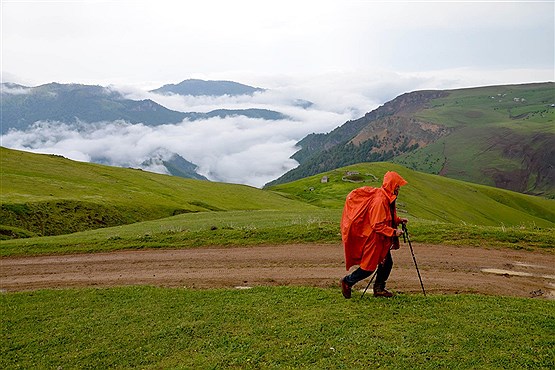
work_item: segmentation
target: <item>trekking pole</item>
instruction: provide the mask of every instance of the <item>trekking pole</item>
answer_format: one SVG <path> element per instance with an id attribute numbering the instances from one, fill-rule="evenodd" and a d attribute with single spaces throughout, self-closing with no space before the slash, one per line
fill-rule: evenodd
<path id="1" fill-rule="evenodd" d="M 426 296 L 426 295 L 421 277 L 417 264 L 413 250 L 408 232 L 408 231 L 404 222 L 402 225 L 403 235 L 404 240 L 405 238 L 405 233 L 406 235 L 406 240 L 408 240 L 408 242 L 412 256 L 417 272 L 420 282 L 421 286 L 424 296 Z"/>
<path id="2" fill-rule="evenodd" d="M 361 296 L 361 300 L 363 298 L 366 292 L 370 285 L 377 273 L 377 268 L 376 270 L 373 274 L 368 284 L 363 292 Z"/>

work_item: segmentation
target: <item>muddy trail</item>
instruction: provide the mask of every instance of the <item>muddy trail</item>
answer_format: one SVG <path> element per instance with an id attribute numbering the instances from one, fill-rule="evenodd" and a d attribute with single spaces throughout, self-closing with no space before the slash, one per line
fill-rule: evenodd
<path id="1" fill-rule="evenodd" d="M 233 248 L 213 248 L 170 250 L 148 250 L 54 256 L 0 258 L 0 288 L 3 292 L 24 291 L 48 288 L 90 287 L 106 287 L 136 285 L 197 288 L 245 288 L 257 286 L 296 286 L 337 287 L 339 293 L 338 281 L 346 272 L 344 267 L 342 246 L 326 244 L 298 245 L 267 245 Z M 490 249 L 413 243 L 414 252 L 427 294 L 449 294 L 468 293 L 548 299 L 555 299 L 555 255 L 551 253 L 522 251 L 506 249 Z M 394 266 L 387 287 L 397 293 L 421 294 L 421 287 L 409 248 L 404 244 L 400 250 L 393 251 Z M 367 280 L 356 285 L 354 289 L 364 290 Z"/>

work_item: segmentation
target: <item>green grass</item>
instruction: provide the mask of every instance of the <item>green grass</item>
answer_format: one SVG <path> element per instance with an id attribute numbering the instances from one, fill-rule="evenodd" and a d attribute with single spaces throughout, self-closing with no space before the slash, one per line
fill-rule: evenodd
<path id="1" fill-rule="evenodd" d="M 342 211 L 338 209 L 318 209 L 313 212 L 307 213 L 280 211 L 242 211 L 186 214 L 158 220 L 51 237 L 34 237 L 0 241 L 0 257 L 49 254 L 88 253 L 132 249 L 159 248 L 173 249 L 206 247 L 210 246 L 229 247 L 300 243 L 341 243 L 339 225 Z M 411 219 L 408 226 L 412 242 L 452 245 L 469 245 L 483 247 L 540 250 L 555 253 L 555 245 L 553 241 L 553 229 L 544 229 L 533 226 L 480 226 L 461 223 L 457 224 Z"/>
<path id="2" fill-rule="evenodd" d="M 34 154 L 0 147 L 1 195 L 0 224 L 25 230 L 40 235 L 56 235 L 102 227 L 120 225 L 172 216 L 176 214 L 215 211 L 244 210 L 309 210 L 313 208 L 300 202 L 294 202 L 270 192 L 243 185 L 229 184 L 180 178 L 131 169 L 126 169 L 72 161 L 59 156 Z"/>
<path id="3" fill-rule="evenodd" d="M 446 178 L 414 171 L 395 164 L 379 162 L 375 163 L 361 163 L 292 182 L 268 188 L 296 199 L 321 207 L 342 209 L 346 196 L 352 189 L 362 186 L 380 187 L 384 173 L 389 170 L 395 170 L 408 181 L 408 185 L 402 186 L 397 205 L 399 214 L 416 219 L 449 223 L 488 226 L 523 226 L 549 228 L 555 228 L 555 201 L 551 200 Z M 354 183 L 343 181 L 343 177 L 347 171 L 357 171 L 366 178 L 364 182 Z M 325 174 L 329 180 L 326 184 L 319 182 Z"/>
<path id="4" fill-rule="evenodd" d="M 424 120 L 442 124 L 456 128 L 460 124 L 478 126 L 496 125 L 500 127 L 510 125 L 521 127 L 520 123 L 542 124 L 552 122 L 555 118 L 555 110 L 550 108 L 550 104 L 553 104 L 553 92 L 555 88 L 555 83 L 543 83 L 539 84 L 513 85 L 483 87 L 472 89 L 451 90 L 447 97 L 433 100 L 430 107 L 417 113 L 417 117 Z M 550 131 L 555 134 L 555 130 L 550 124 Z"/>
<path id="5" fill-rule="evenodd" d="M 168 185 L 165 195 L 169 199 L 182 197 L 190 200 L 188 204 L 203 205 L 205 211 L 183 213 L 173 216 L 130 224 L 46 237 L 23 228 L 3 225 L 0 230 L 7 240 L 0 241 L 0 256 L 76 253 L 149 248 L 195 248 L 207 246 L 238 246 L 264 244 L 305 243 L 341 243 L 339 225 L 345 197 L 354 188 L 365 185 L 379 187 L 386 170 L 396 170 L 410 183 L 401 190 L 397 205 L 399 214 L 408 218 L 411 222 L 409 226 L 415 242 L 450 244 L 482 245 L 534 250 L 538 249 L 555 250 L 552 236 L 555 225 L 555 201 L 421 173 L 390 163 L 367 163 L 347 167 L 326 173 L 330 182 L 320 183 L 322 174 L 264 190 L 238 186 L 186 180 L 136 171 L 129 177 L 129 170 L 99 167 L 101 171 L 114 171 L 114 176 L 133 179 L 137 184 L 138 197 L 136 207 L 142 206 L 145 197 L 160 197 L 159 188 L 152 189 L 147 183 L 153 178 Z M 54 220 L 67 218 L 66 226 L 71 222 L 78 222 L 84 213 L 56 213 L 58 217 L 40 217 L 29 211 L 37 203 L 22 204 L 7 203 L 2 205 L 23 213 L 28 212 L 44 225 L 63 230 Z M 114 197 L 108 204 L 118 204 L 117 195 L 110 188 L 105 193 L 99 189 L 98 198 Z M 360 172 L 355 178 L 365 182 L 342 181 L 347 170 Z M 163 199 L 147 201 L 152 205 L 165 204 Z M 73 199 L 74 204 L 82 211 L 86 206 Z M 3 193 L 3 197 L 10 198 L 14 193 Z M 248 195 L 249 199 L 241 204 L 240 199 Z M 184 192 L 179 185 L 189 185 Z"/>
<path id="6" fill-rule="evenodd" d="M 151 248 L 194 248 L 210 246 L 238 246 L 264 244 L 291 243 L 332 242 L 341 241 L 338 227 L 341 214 L 337 210 L 315 209 L 309 212 L 260 210 L 262 211 L 252 211 L 206 212 L 193 214 L 185 214 L 167 218 L 128 225 L 57 236 L 17 239 L 0 241 L 0 256 L 76 253 Z"/>
<path id="7" fill-rule="evenodd" d="M 554 301 L 466 295 L 462 296 L 440 296 L 400 295 L 388 300 L 356 295 L 350 300 L 344 300 L 338 289 L 275 287 L 262 287 L 249 290 L 211 290 L 205 291 L 144 287 L 106 289 L 52 290 L 0 295 L 2 310 L 1 326 L 2 336 L 0 366 L 5 369 L 82 368 L 140 368 L 144 369 L 167 368 L 277 368 L 344 369 L 379 367 L 391 368 L 454 369 L 483 368 L 524 368 L 547 369 L 555 367 L 555 305 Z"/>

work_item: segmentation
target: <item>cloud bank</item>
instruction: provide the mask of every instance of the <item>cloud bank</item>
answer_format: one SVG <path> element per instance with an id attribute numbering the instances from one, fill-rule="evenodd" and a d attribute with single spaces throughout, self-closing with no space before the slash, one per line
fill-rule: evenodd
<path id="1" fill-rule="evenodd" d="M 296 143 L 307 135 L 313 133 L 326 133 L 350 120 L 359 118 L 377 107 L 403 93 L 420 89 L 469 87 L 487 84 L 541 81 L 550 71 L 506 71 L 501 74 L 491 74 L 485 82 L 482 73 L 472 74 L 464 70 L 453 70 L 429 74 L 401 74 L 389 72 L 377 72 L 371 75 L 361 75 L 357 73 L 338 73 L 306 77 L 281 76 L 257 77 L 237 75 L 235 81 L 269 89 L 251 96 L 196 97 L 174 95 L 168 96 L 158 95 L 133 86 L 109 86 L 110 90 L 117 90 L 129 99 L 151 99 L 170 109 L 186 112 L 207 112 L 217 109 L 263 108 L 281 112 L 292 119 L 272 121 L 239 116 L 169 124 L 152 127 L 141 124 L 130 124 L 122 121 L 89 123 L 37 122 L 25 131 L 11 131 L 1 137 L 1 146 L 40 153 L 58 154 L 74 160 L 101 163 L 115 166 L 139 168 L 155 172 L 167 173 L 161 161 L 176 153 L 198 166 L 197 172 L 213 181 L 245 184 L 260 187 L 299 165 L 289 157 L 298 150 Z M 213 79 L 222 79 L 220 75 Z"/>

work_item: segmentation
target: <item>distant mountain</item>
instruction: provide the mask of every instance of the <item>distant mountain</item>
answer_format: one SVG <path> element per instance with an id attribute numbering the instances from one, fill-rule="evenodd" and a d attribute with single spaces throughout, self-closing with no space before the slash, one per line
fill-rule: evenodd
<path id="1" fill-rule="evenodd" d="M 120 93 L 101 86 L 50 83 L 36 87 L 29 87 L 3 82 L 1 107 L 2 111 L 1 134 L 6 133 L 9 129 L 24 130 L 37 121 L 56 121 L 68 123 L 73 123 L 80 121 L 85 123 L 122 120 L 131 123 L 142 123 L 149 126 L 180 123 L 185 119 L 192 120 L 200 120 L 215 117 L 244 116 L 250 118 L 270 120 L 279 120 L 289 118 L 279 112 L 263 109 L 244 109 L 234 110 L 220 109 L 205 113 L 173 111 L 149 99 L 138 101 L 127 99 Z"/>
<path id="2" fill-rule="evenodd" d="M 195 120 L 206 119 L 216 117 L 224 118 L 234 116 L 244 116 L 250 118 L 262 119 L 267 120 L 278 120 L 289 119 L 291 118 L 279 112 L 265 109 L 248 108 L 250 109 L 240 109 L 236 110 L 222 109 L 215 110 L 205 113 L 187 113 L 187 118 L 190 120 Z"/>
<path id="3" fill-rule="evenodd" d="M 403 94 L 359 119 L 347 122 L 330 133 L 309 135 L 296 144 L 302 148 L 292 156 L 300 165 L 267 185 L 284 183 L 352 164 L 363 162 L 392 161 L 416 170 L 481 184 L 489 185 L 530 194 L 555 198 L 555 82 L 533 84 L 511 85 L 440 91 L 419 91 Z"/>
<path id="4" fill-rule="evenodd" d="M 171 175 L 186 178 L 202 180 L 209 180 L 205 177 L 197 173 L 198 166 L 193 163 L 188 161 L 178 154 L 174 153 L 170 153 L 165 150 L 160 150 L 152 154 L 151 158 L 143 162 L 141 166 L 148 169 L 154 166 L 165 167 L 166 169 Z"/>
<path id="5" fill-rule="evenodd" d="M 28 87 L 11 84 L 2 84 L 2 133 L 6 133 L 11 128 L 19 130 L 24 130 L 37 121 L 57 121 L 71 123 L 78 121 L 93 122 L 123 120 L 132 123 L 143 123 L 147 125 L 156 125 L 181 122 L 186 117 L 185 113 L 168 109 L 151 100 L 136 101 L 125 98 L 119 93 L 100 86 L 50 83 L 36 87 Z"/>
<path id="6" fill-rule="evenodd" d="M 251 95 L 255 93 L 264 91 L 264 89 L 254 87 L 230 81 L 208 81 L 197 79 L 188 79 L 176 84 L 167 84 L 150 92 L 161 94 L 173 94 L 197 96 L 219 96 L 228 95 L 232 96 L 237 95 Z"/>

